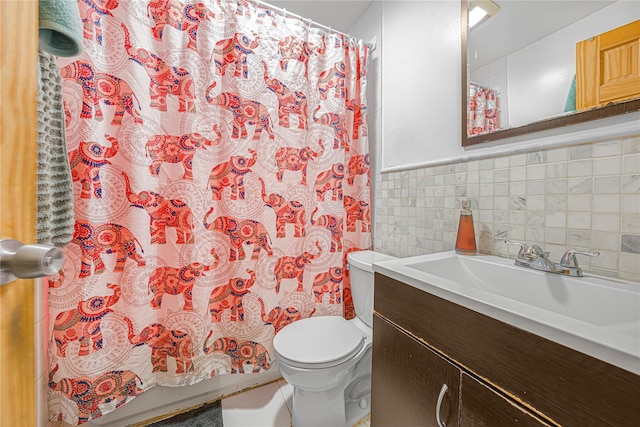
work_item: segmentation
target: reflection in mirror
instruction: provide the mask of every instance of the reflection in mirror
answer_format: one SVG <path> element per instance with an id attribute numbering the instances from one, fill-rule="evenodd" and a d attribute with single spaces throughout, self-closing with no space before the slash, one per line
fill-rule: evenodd
<path id="1" fill-rule="evenodd" d="M 637 52 L 640 35 L 640 9 L 636 1 L 532 1 L 492 0 L 500 7 L 495 15 L 477 24 L 469 30 L 467 26 L 467 11 L 479 4 L 489 0 L 462 0 L 463 118 L 463 146 L 521 135 L 639 110 L 640 106 L 640 78 L 637 67 L 638 57 Z M 624 32 L 623 38 L 635 39 L 635 47 L 622 48 L 618 45 L 616 53 L 596 52 L 591 45 L 604 46 L 608 42 L 592 41 L 577 59 L 593 68 L 598 55 L 610 62 L 608 67 L 603 64 L 590 76 L 577 66 L 576 47 L 578 43 L 633 22 Z M 588 78 L 600 81 L 609 70 L 614 70 L 630 95 L 619 97 L 602 97 L 601 103 L 580 103 L 581 99 L 593 97 L 585 87 Z M 576 78 L 579 84 L 576 93 Z"/>

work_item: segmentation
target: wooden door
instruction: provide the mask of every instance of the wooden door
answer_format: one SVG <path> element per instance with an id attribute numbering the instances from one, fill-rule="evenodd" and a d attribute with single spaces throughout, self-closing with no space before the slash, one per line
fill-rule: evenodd
<path id="1" fill-rule="evenodd" d="M 576 101 L 577 109 L 581 111 L 606 105 L 612 103 L 640 97 L 640 19 L 576 44 Z"/>
<path id="2" fill-rule="evenodd" d="M 11 238 L 26 243 L 35 243 L 37 138 L 37 34 L 38 0 L 9 1 L 1 0 L 0 5 L 0 232 L 0 238 Z M 34 327 L 34 280 L 17 280 L 9 284 L 0 286 L 0 424 L 4 426 L 36 426 L 36 387 Z"/>

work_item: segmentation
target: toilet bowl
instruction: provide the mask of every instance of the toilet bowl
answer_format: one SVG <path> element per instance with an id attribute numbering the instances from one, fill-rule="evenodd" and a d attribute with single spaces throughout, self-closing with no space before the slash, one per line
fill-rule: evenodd
<path id="1" fill-rule="evenodd" d="M 300 320 L 284 327 L 275 337 L 273 342 L 279 368 L 283 378 L 294 387 L 292 413 L 293 427 L 350 427 L 366 416 L 369 411 L 370 399 L 373 302 L 373 278 L 372 263 L 392 259 L 393 257 L 371 251 L 361 251 L 348 254 L 353 302 L 357 318 L 347 320 L 340 316 L 319 316 Z"/>

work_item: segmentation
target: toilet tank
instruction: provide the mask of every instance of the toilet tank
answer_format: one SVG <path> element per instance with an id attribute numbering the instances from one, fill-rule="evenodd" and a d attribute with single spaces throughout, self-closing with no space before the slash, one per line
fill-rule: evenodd
<path id="1" fill-rule="evenodd" d="M 367 326 L 372 327 L 374 294 L 374 275 L 372 265 L 374 262 L 378 262 L 395 259 L 395 257 L 373 251 L 367 250 L 366 251 L 350 252 L 347 257 L 349 270 L 351 291 L 356 314 Z"/>

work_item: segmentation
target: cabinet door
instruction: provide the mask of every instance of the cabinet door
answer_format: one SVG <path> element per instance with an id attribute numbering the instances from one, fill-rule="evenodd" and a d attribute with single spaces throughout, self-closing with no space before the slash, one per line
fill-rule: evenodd
<path id="1" fill-rule="evenodd" d="M 576 44 L 577 71 L 576 76 L 576 96 L 577 108 L 581 111 L 591 108 L 603 106 L 610 102 L 615 102 L 640 97 L 640 19 Z"/>
<path id="2" fill-rule="evenodd" d="M 459 369 L 404 332 L 380 317 L 376 315 L 373 322 L 373 342 L 371 423 L 373 427 L 412 427 L 416 426 L 427 427 L 439 427 L 435 417 L 438 399 L 444 383 L 448 388 L 440 405 L 440 417 L 447 427 L 458 427 L 458 409 L 460 374 Z"/>
<path id="3" fill-rule="evenodd" d="M 462 374 L 461 387 L 460 427 L 541 427 L 550 425 L 540 420 L 525 409 L 503 397 L 467 374 Z"/>

